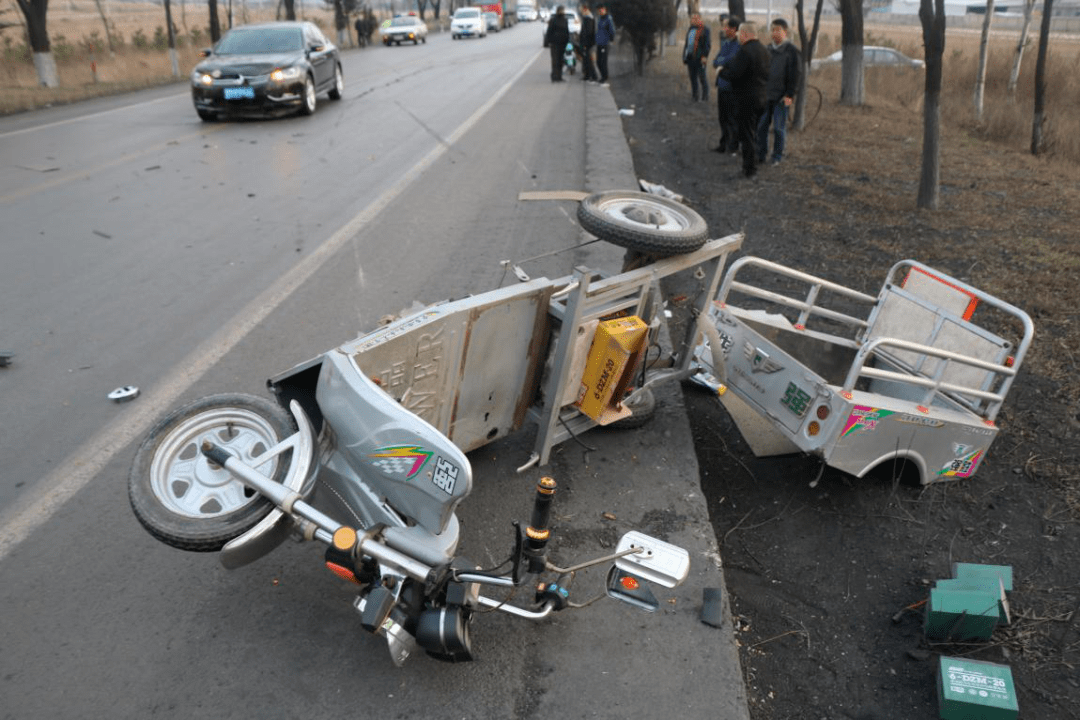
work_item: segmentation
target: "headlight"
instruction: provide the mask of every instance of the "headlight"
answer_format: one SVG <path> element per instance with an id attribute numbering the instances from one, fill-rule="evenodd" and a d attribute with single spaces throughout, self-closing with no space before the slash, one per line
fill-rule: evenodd
<path id="1" fill-rule="evenodd" d="M 191 83 L 198 85 L 211 85 L 213 82 L 213 77 L 209 74 L 196 68 L 191 74 Z"/>
<path id="2" fill-rule="evenodd" d="M 290 67 L 288 68 L 280 68 L 273 71 L 270 75 L 270 80 L 278 82 L 295 80 L 301 77 L 303 73 L 303 69 L 299 67 Z"/>

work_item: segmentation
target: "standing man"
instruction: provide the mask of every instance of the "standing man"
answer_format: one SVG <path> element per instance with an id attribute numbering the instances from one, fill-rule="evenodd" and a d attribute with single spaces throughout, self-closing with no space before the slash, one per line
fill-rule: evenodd
<path id="1" fill-rule="evenodd" d="M 713 150 L 717 152 L 735 154 L 738 148 L 738 130 L 736 120 L 737 105 L 731 83 L 718 74 L 716 80 L 718 111 L 718 118 L 721 131 L 719 145 Z M 719 68 L 730 63 L 739 49 L 738 34 L 738 18 L 729 17 L 722 24 L 722 38 L 719 51 L 713 62 L 713 68 Z"/>
<path id="2" fill-rule="evenodd" d="M 798 90 L 800 71 L 800 53 L 788 39 L 788 24 L 783 18 L 777 18 L 771 22 L 770 69 L 767 87 L 767 99 L 765 111 L 760 120 L 757 131 L 758 155 L 758 163 L 765 163 L 768 152 L 768 131 L 771 122 L 773 127 L 774 137 L 772 164 L 777 166 L 782 160 L 785 146 L 788 111 Z"/>
<path id="3" fill-rule="evenodd" d="M 683 62 L 687 65 L 690 79 L 693 101 L 708 101 L 708 86 L 705 67 L 711 50 L 711 43 L 709 29 L 705 27 L 700 13 L 692 13 L 690 20 L 690 24 L 684 44 L 683 57 Z"/>
<path id="4" fill-rule="evenodd" d="M 581 27 L 579 38 L 583 67 L 583 81 L 594 82 L 598 79 L 592 57 L 594 47 L 596 43 L 596 22 L 587 5 L 581 4 Z"/>
<path id="5" fill-rule="evenodd" d="M 738 37 L 740 47 L 732 61 L 720 68 L 720 76 L 732 84 L 736 102 L 736 117 L 738 128 L 738 140 L 742 151 L 744 175 L 748 178 L 755 177 L 757 170 L 757 150 L 756 145 L 757 127 L 765 105 L 767 84 L 770 68 L 769 51 L 757 40 L 755 23 L 744 22 L 739 26 Z"/>
<path id="6" fill-rule="evenodd" d="M 608 81 L 608 56 L 609 48 L 615 37 L 615 27 L 604 3 L 598 6 L 599 17 L 597 23 L 596 36 L 597 67 L 599 74 L 599 83 L 606 85 Z"/>
<path id="7" fill-rule="evenodd" d="M 551 82 L 563 82 L 562 71 L 566 47 L 569 41 L 569 33 L 567 20 L 565 14 L 564 6 L 559 5 L 549 20 L 545 35 L 545 45 L 550 48 L 551 66 Z"/>

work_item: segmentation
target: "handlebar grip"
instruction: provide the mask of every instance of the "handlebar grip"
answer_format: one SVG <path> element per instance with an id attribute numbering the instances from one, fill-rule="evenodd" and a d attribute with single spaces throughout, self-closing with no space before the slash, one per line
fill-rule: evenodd
<path id="1" fill-rule="evenodd" d="M 550 520 L 551 507 L 557 485 L 555 480 L 550 477 L 542 477 L 537 484 L 531 521 L 526 530 L 526 554 L 530 559 L 530 571 L 537 572 L 543 569 L 544 561 L 544 551 L 551 534 L 549 526 Z"/>

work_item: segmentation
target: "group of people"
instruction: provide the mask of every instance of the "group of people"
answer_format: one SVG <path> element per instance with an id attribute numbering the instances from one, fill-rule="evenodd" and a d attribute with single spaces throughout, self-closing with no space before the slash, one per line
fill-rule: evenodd
<path id="1" fill-rule="evenodd" d="M 581 27 L 577 38 L 572 38 L 569 30 L 564 6 L 559 5 L 549 20 L 545 34 L 544 43 L 551 53 L 551 82 L 563 82 L 563 76 L 564 56 L 568 45 L 572 46 L 574 54 L 581 61 L 583 81 L 604 84 L 608 83 L 608 57 L 610 46 L 615 38 L 615 27 L 605 5 L 602 3 L 597 6 L 598 18 L 592 16 L 589 6 L 585 4 L 580 5 L 581 19 Z M 595 65 L 593 59 L 594 48 L 596 56 Z"/>
<path id="2" fill-rule="evenodd" d="M 711 65 L 718 70 L 716 81 L 718 116 L 721 133 L 716 152 L 735 155 L 741 150 L 743 174 L 749 179 L 756 175 L 758 166 L 769 160 L 769 129 L 773 131 L 772 165 L 780 164 L 784 156 L 788 113 L 798 90 L 801 68 L 800 53 L 788 39 L 789 25 L 783 18 L 774 19 L 770 26 L 771 43 L 767 49 L 757 37 L 757 24 L 729 17 L 722 19 L 722 40 Z M 693 14 L 684 45 L 683 60 L 688 67 L 693 101 L 707 101 L 709 93 L 705 66 L 711 53 L 709 31 L 699 14 Z"/>

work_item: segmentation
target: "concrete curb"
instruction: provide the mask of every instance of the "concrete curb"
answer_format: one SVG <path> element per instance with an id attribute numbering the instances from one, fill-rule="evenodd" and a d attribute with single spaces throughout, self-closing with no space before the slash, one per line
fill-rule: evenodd
<path id="1" fill-rule="evenodd" d="M 711 709 L 711 717 L 726 720 L 750 720 L 747 699 L 719 552 L 700 485 L 700 475 L 681 388 L 672 383 L 655 388 L 659 408 L 655 419 L 639 431 L 601 431 L 588 434 L 588 442 L 595 447 L 606 476 L 634 479 L 629 489 L 622 482 L 623 494 L 632 494 L 643 521 L 652 514 L 680 519 L 670 524 L 670 540 L 687 548 L 692 558 L 691 574 L 676 601 L 696 604 L 699 610 L 705 594 L 720 592 L 723 621 L 718 628 L 699 623 L 662 623 L 666 638 L 682 646 L 681 659 L 691 661 L 683 667 L 701 677 L 703 699 Z M 614 189 L 638 189 L 636 173 L 615 100 L 609 89 L 595 85 L 586 85 L 586 137 L 585 188 L 591 192 Z M 669 707 L 679 717 L 698 716 L 687 708 L 677 701 Z M 579 495 L 587 491 L 584 487 L 576 489 Z"/>

